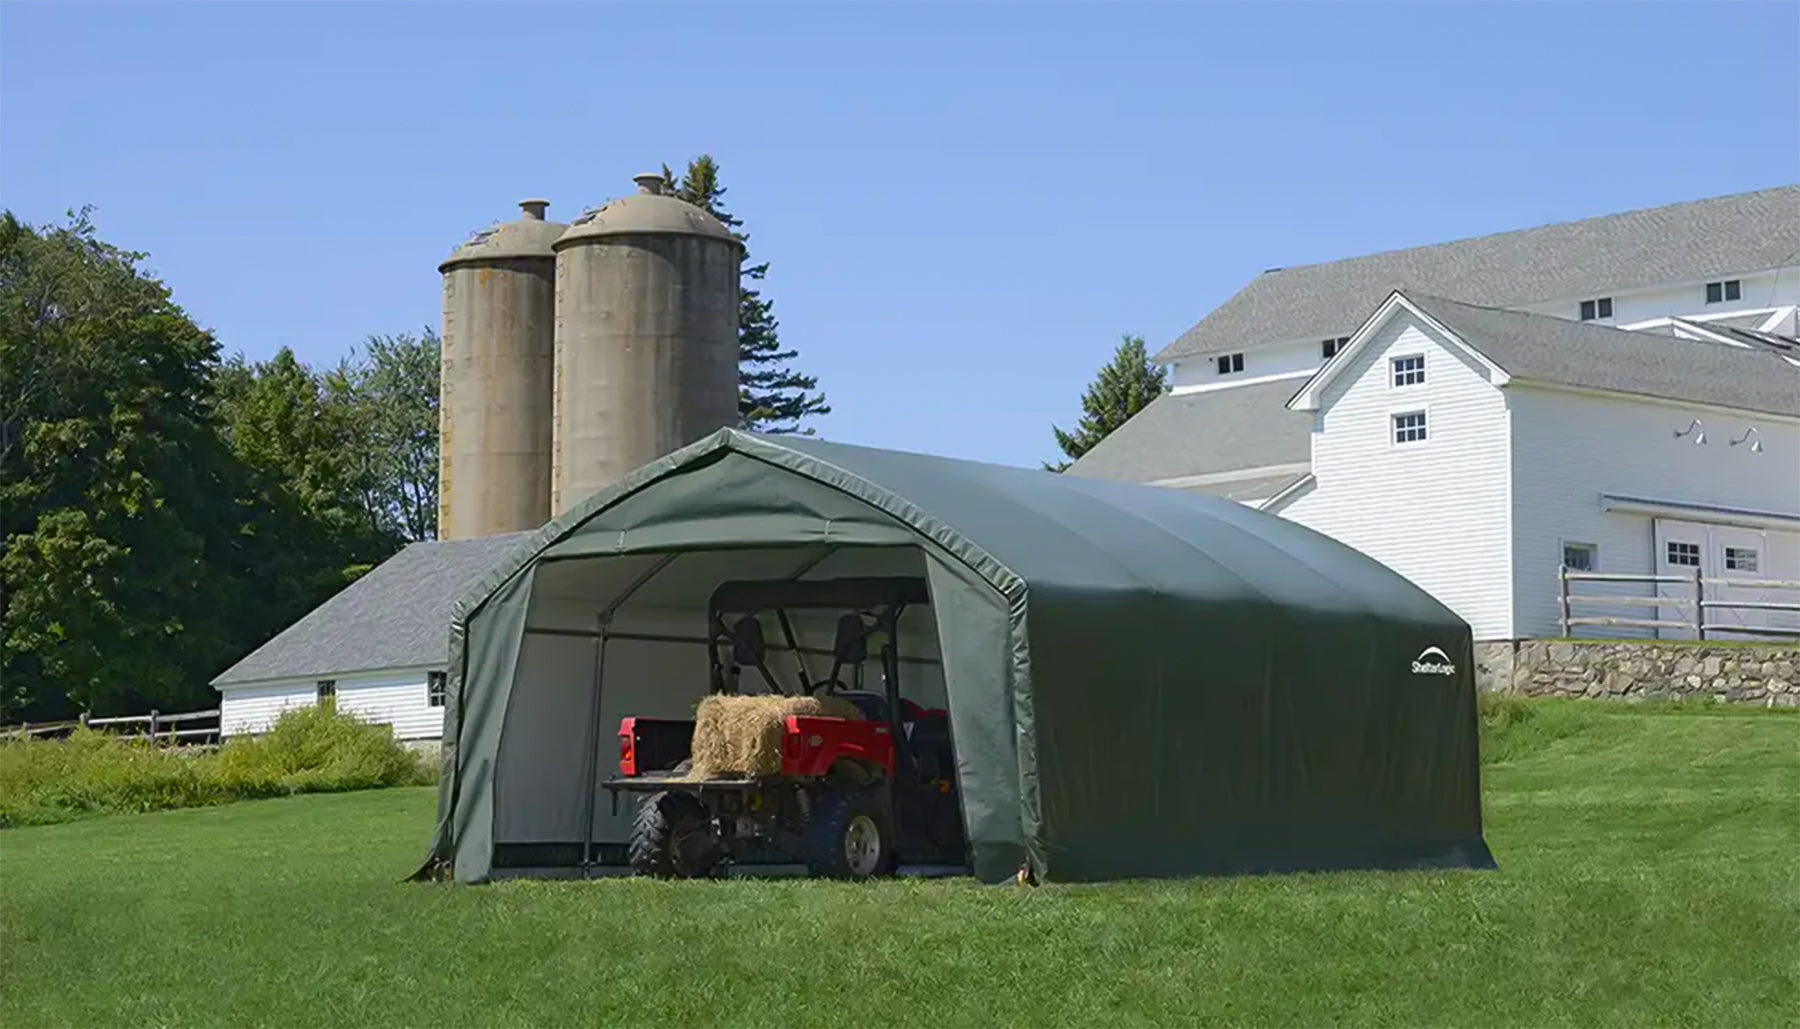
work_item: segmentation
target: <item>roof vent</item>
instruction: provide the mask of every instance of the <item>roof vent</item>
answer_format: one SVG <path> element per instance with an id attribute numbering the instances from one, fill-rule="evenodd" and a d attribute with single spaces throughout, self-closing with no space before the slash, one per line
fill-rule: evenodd
<path id="1" fill-rule="evenodd" d="M 549 201 L 535 198 L 519 201 L 519 206 L 524 213 L 525 217 L 532 220 L 544 220 Z"/>
<path id="2" fill-rule="evenodd" d="M 633 181 L 638 185 L 640 194 L 658 195 L 662 194 L 665 182 L 663 176 L 659 173 L 648 172 L 639 174 L 633 177 Z"/>

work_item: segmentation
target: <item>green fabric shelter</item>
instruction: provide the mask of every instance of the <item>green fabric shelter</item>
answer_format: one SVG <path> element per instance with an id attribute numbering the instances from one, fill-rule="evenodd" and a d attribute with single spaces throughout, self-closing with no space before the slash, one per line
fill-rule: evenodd
<path id="1" fill-rule="evenodd" d="M 1304 527 L 1230 502 L 1175 490 L 725 429 L 640 469 L 544 527 L 459 601 L 453 617 L 438 824 L 427 867 L 473 883 L 504 875 L 586 875 L 617 870 L 630 819 L 597 784 L 615 774 L 617 719 L 629 714 L 688 717 L 707 686 L 702 632 L 707 595 L 726 579 L 904 574 L 926 577 L 932 600 L 902 623 L 903 683 L 949 711 L 973 874 L 987 882 L 1009 879 L 1026 865 L 1043 881 L 1343 868 L 1492 866 L 1482 835 L 1472 637 L 1466 622 L 1375 560 Z M 828 626 L 801 625 L 795 663 L 830 641 Z M 633 643 L 607 636 L 629 626 Z"/>

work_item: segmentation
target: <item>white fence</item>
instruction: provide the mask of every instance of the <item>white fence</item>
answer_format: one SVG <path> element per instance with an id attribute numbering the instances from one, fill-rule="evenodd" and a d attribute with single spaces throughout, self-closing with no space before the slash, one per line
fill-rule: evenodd
<path id="1" fill-rule="evenodd" d="M 1800 581 L 1706 577 L 1697 568 L 1692 575 L 1617 574 L 1573 571 L 1564 566 L 1559 572 L 1561 636 L 1570 637 L 1572 627 L 1599 626 L 1682 631 L 1699 640 L 1729 635 L 1800 639 Z M 1648 584 L 1651 588 L 1647 597 L 1622 594 L 1573 594 L 1572 583 L 1616 584 Z M 1595 607 L 1650 608 L 1650 618 L 1576 613 L 1577 604 L 1586 610 Z M 1721 590 L 1755 591 L 1764 596 L 1786 596 L 1786 600 L 1742 600 L 1720 596 Z M 1720 614 L 1728 611 L 1760 618 L 1764 621 L 1719 621 Z M 1793 621 L 1794 625 L 1771 624 L 1780 621 Z"/>

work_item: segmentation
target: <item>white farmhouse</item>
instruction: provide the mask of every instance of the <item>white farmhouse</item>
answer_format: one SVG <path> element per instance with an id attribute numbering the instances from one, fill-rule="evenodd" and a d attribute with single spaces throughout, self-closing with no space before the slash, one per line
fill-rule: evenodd
<path id="1" fill-rule="evenodd" d="M 1797 580 L 1800 569 L 1800 187 L 1786 187 L 1263 274 L 1157 355 L 1172 366 L 1174 387 L 1076 463 L 1071 474 L 1151 483 L 1225 496 L 1297 520 L 1359 548 L 1425 587 L 1464 616 L 1482 641 L 1554 635 L 1560 630 L 1558 567 L 1616 573 Z M 1708 617 L 1753 628 L 1800 625 L 1791 613 L 1748 609 Z M 1682 611 L 1641 605 L 1592 613 L 1679 620 Z M 1693 590 L 1643 584 L 1614 591 L 1689 600 Z M 1755 588 L 1740 588 L 1713 599 L 1761 600 Z"/>
<path id="2" fill-rule="evenodd" d="M 505 559 L 508 552 L 531 533 L 514 533 L 479 538 L 422 542 L 409 545 L 216 677 L 211 684 L 220 694 L 221 734 L 228 737 L 266 731 L 282 711 L 332 697 L 338 710 L 393 727 L 395 738 L 407 741 L 438 740 L 442 734 L 445 672 L 449 649 L 448 628 L 454 603 L 467 587 Z"/>

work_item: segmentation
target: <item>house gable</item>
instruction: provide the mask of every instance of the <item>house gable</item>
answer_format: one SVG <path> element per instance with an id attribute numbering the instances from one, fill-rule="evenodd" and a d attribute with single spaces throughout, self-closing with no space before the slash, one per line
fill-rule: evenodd
<path id="1" fill-rule="evenodd" d="M 1510 419 L 1500 370 L 1448 330 L 1396 295 L 1353 337 L 1348 349 L 1310 381 L 1289 406 L 1313 412 L 1311 483 L 1266 508 L 1356 547 L 1427 589 L 1469 621 L 1480 637 L 1503 636 L 1510 631 Z M 1396 385 L 1395 359 L 1407 359 L 1402 385 Z M 1423 439 L 1401 439 L 1415 429 Z"/>

